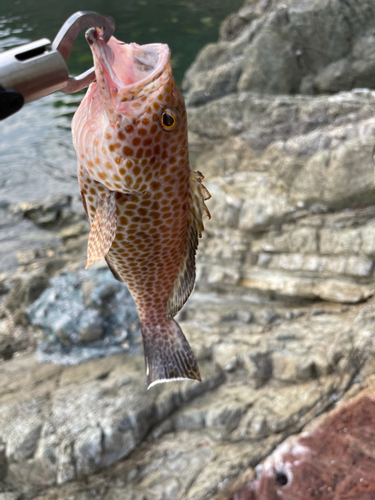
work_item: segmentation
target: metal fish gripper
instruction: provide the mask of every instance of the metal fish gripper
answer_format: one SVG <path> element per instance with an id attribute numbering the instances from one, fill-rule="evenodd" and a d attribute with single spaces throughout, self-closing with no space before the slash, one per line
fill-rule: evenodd
<path id="1" fill-rule="evenodd" d="M 79 11 L 68 18 L 59 31 L 51 45 L 50 39 L 45 38 L 11 49 L 0 54 L 0 119 L 4 119 L 19 110 L 24 104 L 38 99 L 59 90 L 66 93 L 74 93 L 86 87 L 95 80 L 95 74 L 93 67 L 76 77 L 70 76 L 66 62 L 73 46 L 75 40 L 80 32 L 89 28 L 98 27 L 103 29 L 105 43 L 109 40 L 115 30 L 115 22 L 111 17 L 90 11 Z"/>

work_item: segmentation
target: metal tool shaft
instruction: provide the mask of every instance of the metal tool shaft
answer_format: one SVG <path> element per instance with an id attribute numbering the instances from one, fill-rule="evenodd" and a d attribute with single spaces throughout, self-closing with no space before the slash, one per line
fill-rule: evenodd
<path id="1" fill-rule="evenodd" d="M 2 87 L 14 89 L 23 96 L 25 103 L 33 101 L 58 90 L 61 90 L 68 85 L 69 75 L 66 64 L 61 54 L 57 51 L 48 52 L 47 48 L 52 43 L 46 38 L 6 51 L 0 55 L 0 83 Z"/>
<path id="2" fill-rule="evenodd" d="M 110 17 L 89 11 L 79 11 L 68 18 L 59 31 L 52 43 L 46 38 L 23 45 L 4 52 L 0 54 L 0 104 L 2 108 L 0 112 L 0 119 L 5 118 L 19 109 L 22 105 L 35 100 L 59 90 L 68 93 L 74 93 L 86 87 L 95 80 L 95 73 L 93 67 L 77 77 L 70 77 L 66 63 L 74 42 L 79 33 L 84 29 L 94 27 L 102 27 L 106 43 L 114 32 L 115 26 L 114 20 Z M 13 105 L 6 109 L 8 101 Z"/>

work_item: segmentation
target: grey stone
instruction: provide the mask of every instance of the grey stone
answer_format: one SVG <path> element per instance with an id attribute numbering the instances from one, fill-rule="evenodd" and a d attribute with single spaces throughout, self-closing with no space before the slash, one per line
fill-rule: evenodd
<path id="1" fill-rule="evenodd" d="M 208 183 L 207 187 L 212 197 L 212 201 L 210 204 L 210 215 L 218 221 L 218 226 L 229 227 L 234 229 L 238 227 L 239 217 L 242 205 L 243 205 L 243 200 L 236 195 L 235 190 L 225 189 L 225 186 L 221 186 L 219 182 L 215 183 Z"/>
<path id="2" fill-rule="evenodd" d="M 72 199 L 71 195 L 62 195 L 58 196 L 49 196 L 36 202 L 28 203 L 22 203 L 11 207 L 13 212 L 17 214 L 21 213 L 25 217 L 31 220 L 36 224 L 43 227 L 53 227 L 61 221 L 62 217 L 63 211 L 71 207 Z"/>
<path id="3" fill-rule="evenodd" d="M 270 390 L 267 395 L 258 399 L 254 405 L 244 416 L 235 434 L 237 439 L 264 437 L 275 432 L 281 432 L 290 426 L 298 427 L 304 419 L 304 415 L 313 407 L 318 404 L 319 398 L 322 398 L 322 392 L 315 384 L 311 382 L 307 384 L 302 384 L 286 390 L 281 388 L 276 391 Z M 285 406 L 288 406 L 288 418 L 283 417 Z M 327 398 L 326 405 L 329 405 L 329 398 Z M 289 397 L 293 394 L 293 398 Z"/>
<path id="4" fill-rule="evenodd" d="M 20 461 L 30 458 L 33 456 L 39 440 L 42 427 L 42 419 L 37 415 L 30 416 L 28 418 L 27 423 L 23 422 L 22 415 L 19 415 L 18 420 L 9 421 L 8 425 L 3 423 L 2 430 L 3 439 L 6 439 L 7 447 L 7 455 L 11 460 Z M 6 413 L 3 412 L 2 418 L 6 417 Z"/>
<path id="5" fill-rule="evenodd" d="M 24 351 L 34 346 L 35 342 L 25 327 L 29 324 L 25 321 L 24 313 L 21 309 L 12 314 L 7 310 L 7 318 L 3 320 L 0 320 L 0 356 L 5 360 L 12 359 L 15 353 Z"/>
<path id="6" fill-rule="evenodd" d="M 240 286 L 248 289 L 274 293 L 280 296 L 293 297 L 297 297 L 307 299 L 319 298 L 325 300 L 343 303 L 355 303 L 366 299 L 372 295 L 372 284 L 359 284 L 349 280 L 328 278 L 324 279 L 320 277 L 292 276 L 284 272 L 272 270 L 258 270 L 245 268 L 239 281 Z"/>
<path id="7" fill-rule="evenodd" d="M 259 254 L 258 261 L 258 265 L 270 269 L 277 269 L 295 272 L 298 271 L 306 271 L 322 275 L 340 275 L 358 277 L 370 277 L 372 274 L 373 264 L 372 260 L 351 256 L 347 258 L 342 256 L 338 257 L 331 257 L 326 256 L 322 257 L 312 255 L 294 254 L 279 254 L 275 255 Z"/>
<path id="8" fill-rule="evenodd" d="M 269 21 L 255 38 L 252 44 L 244 51 L 244 58 L 242 62 L 244 70 L 238 83 L 238 87 L 239 91 L 250 90 L 263 93 L 295 93 L 298 89 L 301 78 L 300 68 L 298 64 L 293 43 L 284 35 L 279 27 L 287 23 L 287 10 L 280 9 L 276 11 Z"/>
<path id="9" fill-rule="evenodd" d="M 45 275 L 37 275 L 35 276 L 29 276 L 23 279 L 21 278 L 16 279 L 10 292 L 4 302 L 4 306 L 12 312 L 16 311 L 19 308 L 24 308 L 33 302 L 38 299 L 38 298 L 47 287 L 49 283 L 49 278 Z"/>
<path id="10" fill-rule="evenodd" d="M 228 56 L 234 61 L 240 61 L 244 69 L 238 85 L 239 89 L 248 89 L 253 91 L 282 93 L 299 91 L 303 93 L 328 92 L 342 91 L 356 87 L 372 87 L 374 71 L 373 58 L 373 36 L 372 27 L 375 16 L 373 5 L 368 1 L 361 2 L 361 7 L 354 12 L 349 6 L 338 1 L 328 2 L 318 0 L 311 2 L 299 3 L 289 0 L 281 4 L 277 2 L 269 2 L 266 8 L 260 6 L 262 2 L 246 5 L 237 14 L 232 14 L 222 26 L 221 41 L 217 44 L 211 44 L 203 49 L 188 72 L 184 82 L 184 87 L 188 92 L 188 102 L 193 103 L 196 90 L 193 82 L 198 82 L 202 89 L 213 81 L 210 71 L 229 63 Z M 217 82 L 206 97 L 211 100 L 217 97 L 221 82 Z"/>
<path id="11" fill-rule="evenodd" d="M 6 447 L 4 442 L 0 442 L 0 481 L 2 481 L 6 478 L 7 472 L 7 465 L 6 451 Z"/>
<path id="12" fill-rule="evenodd" d="M 353 253 L 359 253 L 361 249 L 362 237 L 361 230 L 357 228 L 344 229 L 324 228 L 319 232 L 320 242 L 320 252 L 323 254 L 340 254 L 347 255 Z"/>
<path id="13" fill-rule="evenodd" d="M 103 451 L 103 446 L 104 434 L 102 429 L 98 426 L 96 427 L 88 427 L 86 430 L 79 434 L 74 444 L 75 464 L 78 477 L 89 475 L 94 470 L 99 468 L 101 458 Z"/>
<path id="14" fill-rule="evenodd" d="M 104 333 L 104 329 L 103 325 L 95 323 L 86 326 L 82 329 L 79 335 L 79 340 L 82 342 L 92 342 L 101 339 Z"/>
<path id="15" fill-rule="evenodd" d="M 273 312 L 275 311 L 265 310 L 263 315 L 266 323 L 269 324 L 273 323 L 278 317 L 277 313 Z"/>
<path id="16" fill-rule="evenodd" d="M 20 494 L 12 492 L 6 492 L 4 493 L 0 493 L 0 500 L 19 500 L 20 498 Z"/>
<path id="17" fill-rule="evenodd" d="M 246 5 L 236 13 L 230 14 L 221 25 L 219 35 L 219 39 L 229 41 L 234 39 L 238 37 L 243 31 L 245 27 L 257 18 L 256 11 L 254 7 L 250 5 Z"/>
<path id="18" fill-rule="evenodd" d="M 70 225 L 66 228 L 62 229 L 59 234 L 60 237 L 64 240 L 70 239 L 71 238 L 75 238 L 83 234 L 87 234 L 88 233 L 90 229 L 89 227 L 89 223 L 80 222 L 75 224 Z"/>
<path id="19" fill-rule="evenodd" d="M 54 433 L 45 435 L 43 435 L 48 425 L 45 425 L 42 431 L 42 435 L 38 443 L 34 458 L 35 465 L 31 475 L 31 484 L 44 486 L 47 485 L 52 485 L 56 483 L 57 474 L 59 465 L 59 461 L 61 456 L 59 447 L 60 443 L 58 437 Z"/>
<path id="20" fill-rule="evenodd" d="M 373 258 L 375 255 L 375 222 L 371 220 L 368 224 L 364 225 L 361 229 L 360 233 L 362 244 L 360 250 L 366 255 Z"/>
<path id="21" fill-rule="evenodd" d="M 285 196 L 281 195 L 276 195 L 269 193 L 269 197 L 266 202 L 264 197 L 260 194 L 255 200 L 246 200 L 243 205 L 240 215 L 239 224 L 239 228 L 253 231 L 259 231 L 270 225 L 279 223 L 287 214 L 293 212 L 293 207 L 290 206 Z"/>
<path id="22" fill-rule="evenodd" d="M 61 485 L 76 478 L 75 458 L 72 443 L 68 440 L 63 440 L 60 445 L 58 455 L 58 461 L 56 481 L 58 485 Z"/>
<path id="23" fill-rule="evenodd" d="M 319 93 L 330 92 L 337 92 L 343 90 L 349 90 L 355 86 L 355 76 L 353 73 L 352 63 L 344 58 L 330 64 L 319 73 L 314 79 L 314 87 Z"/>
<path id="24" fill-rule="evenodd" d="M 246 324 L 248 324 L 252 322 L 254 317 L 253 318 L 253 314 L 249 311 L 238 311 L 237 314 L 237 319 L 242 322 Z"/>
<path id="25" fill-rule="evenodd" d="M 273 362 L 268 352 L 265 353 L 259 352 L 250 355 L 247 359 L 243 358 L 251 363 L 245 363 L 250 376 L 258 380 L 262 384 L 263 384 L 273 377 Z"/>
<path id="26" fill-rule="evenodd" d="M 251 248 L 253 252 L 262 252 L 262 251 L 275 253 L 282 252 L 289 252 L 296 253 L 294 252 L 313 254 L 318 251 L 318 247 L 317 232 L 315 228 L 311 227 L 294 228 L 294 227 L 280 234 L 271 234 L 266 238 L 253 241 Z"/>
<path id="27" fill-rule="evenodd" d="M 293 203 L 302 202 L 306 205 L 310 205 L 320 200 L 329 208 L 355 207 L 359 205 L 370 204 L 375 192 L 373 180 L 373 164 L 372 153 L 374 145 L 374 140 L 369 138 L 365 140 L 350 140 L 337 147 L 332 153 L 325 151 L 320 152 L 313 156 L 306 164 L 304 168 L 297 176 L 292 186 L 290 198 Z M 354 161 L 356 165 L 355 171 L 353 167 Z"/>
<path id="28" fill-rule="evenodd" d="M 52 279 L 50 286 L 27 310 L 32 324 L 39 327 L 43 331 L 45 338 L 39 345 L 40 359 L 68 364 L 75 364 L 80 361 L 109 354 L 124 352 L 127 347 L 122 345 L 125 339 L 133 341 L 140 332 L 138 314 L 133 300 L 125 285 L 115 281 L 109 269 L 82 270 L 76 273 L 66 272 Z M 81 343 L 86 343 L 83 349 L 77 347 Z"/>
<path id="29" fill-rule="evenodd" d="M 189 93 L 187 100 L 187 105 L 197 106 L 209 101 L 237 91 L 237 83 L 240 77 L 243 68 L 239 62 L 230 62 L 206 72 L 202 75 L 198 76 L 194 82 L 194 90 Z"/>

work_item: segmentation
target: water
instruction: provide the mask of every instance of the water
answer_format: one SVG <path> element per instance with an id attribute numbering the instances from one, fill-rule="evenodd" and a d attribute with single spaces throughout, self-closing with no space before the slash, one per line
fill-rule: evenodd
<path id="1" fill-rule="evenodd" d="M 207 43 L 217 40 L 220 24 L 228 14 L 238 9 L 244 0 L 214 0 L 203 2 L 199 0 L 155 0 L 121 1 L 83 0 L 79 2 L 67 0 L 52 3 L 47 0 L 1 0 L 0 11 L 0 51 L 38 39 L 46 37 L 52 40 L 65 20 L 77 10 L 94 10 L 112 16 L 116 23 L 115 37 L 127 42 L 147 43 L 160 42 L 169 44 L 172 51 L 172 65 L 176 79 L 180 83 L 184 73 L 202 47 Z M 76 157 L 72 144 L 70 128 L 72 116 L 83 96 L 83 92 L 71 96 L 58 92 L 39 101 L 27 105 L 17 114 L 0 123 L 0 204 L 34 200 L 55 192 L 78 195 L 78 188 L 76 176 Z M 68 64 L 71 74 L 78 74 L 92 66 L 92 56 L 82 33 L 73 48 Z"/>

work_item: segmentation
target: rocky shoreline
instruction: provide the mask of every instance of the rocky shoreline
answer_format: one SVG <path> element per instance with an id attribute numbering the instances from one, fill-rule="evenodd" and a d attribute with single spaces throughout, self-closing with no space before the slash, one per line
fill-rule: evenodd
<path id="1" fill-rule="evenodd" d="M 171 383 L 145 391 L 143 355 L 137 320 L 125 286 L 113 281 L 101 262 L 91 271 L 84 271 L 88 224 L 79 201 L 68 196 L 2 208 L 0 306 L 0 500 L 139 500 L 217 500 L 231 497 L 236 500 L 287 498 L 294 491 L 292 478 L 280 475 L 288 458 L 283 451 L 289 437 L 299 443 L 303 429 L 316 429 L 321 422 L 335 422 L 329 411 L 344 403 L 355 404 L 361 394 L 373 395 L 375 366 L 375 194 L 373 152 L 375 145 L 375 91 L 351 88 L 365 73 L 359 61 L 371 68 L 369 46 L 373 5 L 364 0 L 352 16 L 351 37 L 343 53 L 335 54 L 338 41 L 332 40 L 329 60 L 303 52 L 294 56 L 305 65 L 292 75 L 291 54 L 303 49 L 290 39 L 297 26 L 306 30 L 317 16 L 327 16 L 328 2 L 316 0 L 297 10 L 294 2 L 249 2 L 223 24 L 219 43 L 205 47 L 185 77 L 192 167 L 203 172 L 212 199 L 207 203 L 211 214 L 198 249 L 196 289 L 177 318 L 199 361 L 204 382 Z M 245 68 L 262 68 L 265 64 L 276 72 L 268 79 L 285 83 L 287 75 L 298 83 L 278 88 L 250 86 L 260 79 Z M 330 20 L 336 16 L 338 38 L 347 32 L 348 18 L 342 2 L 330 2 Z M 287 34 L 281 63 L 273 66 L 267 58 L 281 38 L 275 39 L 275 24 Z M 357 76 L 350 84 L 336 68 L 350 64 Z M 363 15 L 368 17 L 368 33 L 359 36 Z M 21 227 L 30 240 L 11 239 Z M 326 95 L 335 81 L 340 93 Z M 311 498 L 308 484 L 300 498 Z M 322 490 L 321 498 L 339 499 Z M 355 487 L 351 498 L 360 498 Z M 262 42 L 268 51 L 260 52 Z"/>

